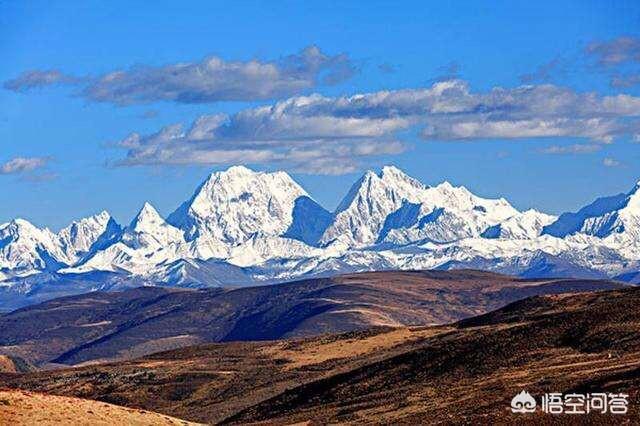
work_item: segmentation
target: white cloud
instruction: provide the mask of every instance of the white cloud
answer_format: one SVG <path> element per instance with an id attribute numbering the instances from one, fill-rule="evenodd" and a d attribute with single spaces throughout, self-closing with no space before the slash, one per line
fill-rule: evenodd
<path id="1" fill-rule="evenodd" d="M 615 88 L 628 88 L 640 85 L 640 73 L 636 74 L 622 75 L 617 75 L 611 78 L 611 86 Z"/>
<path id="2" fill-rule="evenodd" d="M 465 121 L 454 118 L 449 120 L 441 120 L 426 128 L 422 135 L 426 138 L 445 139 L 507 139 L 553 137 L 582 137 L 606 143 L 611 143 L 611 134 L 615 129 L 615 121 L 600 118 L 582 119 L 560 118 L 538 119 L 521 119 L 517 120 L 509 119 L 492 121 L 490 118 L 479 116 Z"/>
<path id="3" fill-rule="evenodd" d="M 544 154 L 587 154 L 596 152 L 602 149 L 601 145 L 593 144 L 575 144 L 571 145 L 562 146 L 558 145 L 554 145 L 541 149 L 540 152 Z"/>
<path id="4" fill-rule="evenodd" d="M 625 89 L 640 85 L 640 73 L 638 73 L 637 66 L 640 62 L 640 37 L 625 36 L 610 40 L 594 42 L 589 44 L 586 49 L 587 56 L 594 60 L 597 65 L 596 70 L 603 72 L 610 77 L 610 86 L 617 89 Z"/>
<path id="5" fill-rule="evenodd" d="M 236 162 L 282 163 L 311 172 L 331 164 L 340 164 L 330 170 L 353 170 L 363 157 L 398 154 L 407 148 L 400 138 L 400 132 L 416 129 L 424 140 L 468 140 L 538 138 L 583 138 L 589 143 L 548 149 L 546 153 L 570 153 L 593 152 L 602 144 L 611 143 L 617 138 L 631 137 L 640 131 L 640 99 L 629 95 L 601 96 L 594 93 L 580 93 L 553 85 L 523 86 L 511 89 L 495 88 L 486 92 L 473 93 L 465 81 L 453 80 L 437 83 L 428 88 L 385 91 L 334 98 L 315 95 L 292 98 L 267 106 L 243 110 L 231 115 L 214 114 L 200 117 L 187 128 L 179 124 L 168 126 L 153 134 L 142 136 L 134 133 L 119 143 L 128 152 L 119 165 L 180 164 L 220 164 Z"/>
<path id="6" fill-rule="evenodd" d="M 47 70 L 43 71 L 36 70 L 24 72 L 16 78 L 9 80 L 4 83 L 4 89 L 20 92 L 24 92 L 33 89 L 52 85 L 65 83 L 70 84 L 77 82 L 78 80 L 73 77 L 64 74 L 57 70 Z"/>
<path id="7" fill-rule="evenodd" d="M 4 175 L 17 174 L 22 174 L 32 172 L 42 168 L 46 166 L 50 159 L 46 157 L 16 157 L 0 165 L 0 174 Z"/>
<path id="8" fill-rule="evenodd" d="M 607 41 L 595 42 L 589 44 L 586 49 L 586 52 L 594 57 L 598 63 L 603 66 L 612 66 L 622 64 L 628 62 L 640 62 L 640 38 L 626 36 Z"/>
<path id="9" fill-rule="evenodd" d="M 79 95 L 91 101 L 112 103 L 118 105 L 144 104 L 161 101 L 171 101 L 181 103 L 207 103 L 223 101 L 247 101 L 275 99 L 299 94 L 318 86 L 336 84 L 350 78 L 356 71 L 356 67 L 347 55 L 327 55 L 315 46 L 310 46 L 297 53 L 275 61 L 229 61 L 213 56 L 198 62 L 177 63 L 161 66 L 139 66 L 124 70 L 117 70 L 98 77 L 76 78 L 64 75 L 58 71 L 31 71 L 5 83 L 5 88 L 16 91 L 25 91 L 29 89 L 61 82 L 74 82 L 80 87 Z"/>
<path id="10" fill-rule="evenodd" d="M 609 167 L 616 167 L 621 166 L 621 162 L 611 158 L 604 158 L 603 163 L 604 166 Z"/>

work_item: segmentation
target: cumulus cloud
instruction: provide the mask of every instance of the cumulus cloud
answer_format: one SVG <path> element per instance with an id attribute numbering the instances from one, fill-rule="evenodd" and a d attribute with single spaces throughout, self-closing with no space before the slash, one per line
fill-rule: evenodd
<path id="1" fill-rule="evenodd" d="M 533 83 L 550 82 L 559 78 L 565 77 L 569 74 L 595 73 L 608 79 L 611 87 L 618 89 L 628 88 L 640 85 L 640 71 L 638 67 L 640 63 L 640 38 L 628 36 L 607 40 L 593 41 L 577 54 L 558 56 L 550 61 L 539 66 L 534 71 L 520 75 L 520 80 L 524 83 Z"/>
<path id="2" fill-rule="evenodd" d="M 592 144 L 574 144 L 565 146 L 554 145 L 541 149 L 540 152 L 544 154 L 587 154 L 596 152 L 602 149 L 602 145 Z"/>
<path id="3" fill-rule="evenodd" d="M 26 174 L 44 168 L 51 159 L 47 157 L 16 157 L 0 165 L 0 175 L 7 175 Z"/>
<path id="4" fill-rule="evenodd" d="M 603 161 L 603 165 L 606 167 L 616 167 L 621 166 L 621 162 L 611 158 L 604 158 Z"/>
<path id="5" fill-rule="evenodd" d="M 593 42 L 588 45 L 586 49 L 587 53 L 595 58 L 598 64 L 605 66 L 612 66 L 622 64 L 628 62 L 640 62 L 640 38 L 634 37 L 620 37 L 612 40 Z"/>
<path id="6" fill-rule="evenodd" d="M 600 70 L 609 74 L 611 87 L 619 89 L 624 89 L 640 85 L 640 70 L 637 69 L 640 62 L 640 38 L 627 36 L 605 41 L 594 42 L 588 45 L 586 49 L 587 55 L 594 60 Z"/>
<path id="7" fill-rule="evenodd" d="M 399 154 L 408 148 L 401 136 L 416 131 L 424 139 L 438 141 L 537 138 L 584 138 L 590 143 L 583 147 L 556 148 L 554 153 L 595 150 L 594 146 L 613 142 L 617 138 L 632 137 L 640 132 L 640 99 L 628 95 L 600 96 L 594 93 L 580 93 L 553 85 L 525 86 L 513 88 L 495 88 L 485 92 L 472 92 L 465 81 L 452 80 L 436 83 L 427 88 L 375 92 L 345 97 L 328 97 L 317 95 L 295 97 L 267 106 L 243 110 L 231 115 L 219 114 L 201 116 L 189 126 L 174 124 L 148 135 L 132 134 L 117 144 L 127 153 L 115 163 L 122 166 L 168 164 L 276 163 L 311 173 L 341 173 L 356 170 L 363 158 Z"/>
<path id="8" fill-rule="evenodd" d="M 273 61 L 229 61 L 213 56 L 198 62 L 177 63 L 161 66 L 139 66 L 124 70 L 118 70 L 93 78 L 74 79 L 57 71 L 32 71 L 5 83 L 5 88 L 16 91 L 22 91 L 63 81 L 74 81 L 79 87 L 79 95 L 90 101 L 111 103 L 118 105 L 144 104 L 161 101 L 169 101 L 181 103 L 209 103 L 223 101 L 249 101 L 282 98 L 302 93 L 315 87 L 340 83 L 354 75 L 356 67 L 347 55 L 327 55 L 317 47 L 310 46 L 295 54 Z"/>
<path id="9" fill-rule="evenodd" d="M 616 75 L 612 77 L 611 82 L 612 87 L 621 89 L 628 88 L 640 85 L 640 73 L 636 74 L 622 75 Z"/>
<path id="10" fill-rule="evenodd" d="M 611 143 L 615 137 L 627 134 L 630 127 L 637 127 L 636 120 L 640 114 L 640 98 L 623 95 L 601 97 L 593 93 L 578 93 L 566 88 L 551 85 L 523 86 L 512 89 L 495 88 L 485 93 L 472 93 L 464 82 L 454 81 L 434 85 L 432 90 L 439 86 L 447 89 L 439 91 L 431 110 L 425 110 L 420 118 L 426 124 L 422 131 L 422 136 L 427 139 L 451 140 L 502 139 L 575 137 L 585 138 L 600 143 Z"/>
<path id="11" fill-rule="evenodd" d="M 57 84 L 71 84 L 76 82 L 79 80 L 71 76 L 66 75 L 57 70 L 49 70 L 41 71 L 35 70 L 25 72 L 16 78 L 7 81 L 3 84 L 5 89 L 17 92 L 25 92 L 29 90 Z"/>

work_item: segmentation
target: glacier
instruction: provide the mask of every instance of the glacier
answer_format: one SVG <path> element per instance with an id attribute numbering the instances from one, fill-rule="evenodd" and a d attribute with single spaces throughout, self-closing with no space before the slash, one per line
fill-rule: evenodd
<path id="1" fill-rule="evenodd" d="M 112 290 L 141 285 L 197 287 L 255 285 L 366 270 L 477 268 L 527 277 L 612 277 L 637 283 L 640 269 L 640 181 L 627 193 L 601 198 L 575 212 L 554 216 L 536 210 L 518 211 L 504 198 L 488 199 L 477 196 L 464 187 L 444 182 L 430 187 L 395 167 L 386 165 L 380 172 L 367 171 L 350 189 L 333 213 L 328 211 L 285 172 L 259 172 L 240 165 L 211 174 L 184 203 L 165 219 L 147 202 L 128 225 L 121 226 L 105 211 L 77 221 L 56 233 L 19 218 L 0 226 L 0 309 L 12 308 L 56 296 L 95 290 Z"/>

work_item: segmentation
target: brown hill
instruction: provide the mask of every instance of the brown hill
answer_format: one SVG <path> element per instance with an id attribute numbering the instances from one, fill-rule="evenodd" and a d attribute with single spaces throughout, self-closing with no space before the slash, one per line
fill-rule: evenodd
<path id="1" fill-rule="evenodd" d="M 57 299 L 18 310 L 0 317 L 0 353 L 20 357 L 38 365 L 57 364 L 75 365 L 87 362 L 132 358 L 155 352 L 207 342 L 262 340 L 301 337 L 366 329 L 375 326 L 415 326 L 446 323 L 487 312 L 519 299 L 534 295 L 622 288 L 620 283 L 604 280 L 527 280 L 486 272 L 462 271 L 419 271 L 363 273 L 274 285 L 238 289 L 182 290 L 146 287 L 115 293 L 97 292 Z"/>
<path id="2" fill-rule="evenodd" d="M 22 373 L 26 372 L 35 371 L 37 368 L 24 360 L 20 358 L 11 356 L 4 355 L 0 355 L 0 373 Z"/>
<path id="3" fill-rule="evenodd" d="M 200 422 L 245 424 L 259 422 L 282 424 L 310 421 L 314 423 L 472 424 L 539 423 L 637 424 L 640 420 L 640 288 L 575 295 L 539 296 L 516 302 L 497 311 L 451 325 L 413 328 L 381 328 L 344 334 L 289 341 L 212 344 L 163 352 L 139 360 L 46 372 L 30 373 L 7 380 L 9 386 L 67 395 L 86 397 L 133 407 L 140 407 Z M 625 416 L 592 413 L 588 416 L 554 416 L 541 413 L 514 415 L 508 410 L 511 398 L 523 389 L 538 397 L 545 392 L 623 392 L 629 394 L 629 414 Z"/>
<path id="4" fill-rule="evenodd" d="M 160 414 L 142 410 L 120 407 L 105 403 L 83 399 L 48 395 L 16 390 L 0 389 L 0 424 L 20 426 L 45 425 L 67 425 L 108 426 L 117 424 L 134 426 L 171 425 L 194 425 L 196 424 Z"/>

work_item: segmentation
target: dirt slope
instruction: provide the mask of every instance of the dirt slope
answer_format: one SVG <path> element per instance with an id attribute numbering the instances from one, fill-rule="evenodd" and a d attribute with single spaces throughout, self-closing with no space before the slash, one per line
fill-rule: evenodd
<path id="1" fill-rule="evenodd" d="M 415 271 L 362 273 L 267 286 L 226 290 L 215 289 L 196 291 L 156 288 L 141 288 L 118 293 L 94 293 L 57 299 L 0 316 L 0 353 L 22 358 L 39 366 L 50 364 L 76 365 L 88 362 L 129 359 L 160 351 L 209 342 L 264 340 L 302 337 L 366 329 L 375 326 L 417 326 L 448 323 L 493 310 L 516 300 L 534 295 L 621 288 L 621 283 L 604 280 L 525 280 L 492 273 L 463 271 Z"/>
<path id="2" fill-rule="evenodd" d="M 402 424 L 451 423 L 499 424 L 528 421 L 545 424 L 559 421 L 547 415 L 538 414 L 515 417 L 508 409 L 511 398 L 524 388 L 538 398 L 545 392 L 622 392 L 630 394 L 630 414 L 625 417 L 591 414 L 588 419 L 563 417 L 563 421 L 617 424 L 640 422 L 640 287 L 623 290 L 573 295 L 535 297 L 514 303 L 502 309 L 449 326 L 402 328 L 382 328 L 300 340 L 214 344 L 177 349 L 132 361 L 21 375 L 7 381 L 9 386 L 46 392 L 83 397 L 152 410 L 195 421 L 245 424 L 259 422 L 286 424 L 307 421 L 321 424 L 335 422 L 360 424 L 369 422 Z"/>
<path id="3" fill-rule="evenodd" d="M 49 425 L 72 425 L 95 426 L 129 425 L 133 426 L 172 425 L 194 425 L 196 424 L 168 416 L 143 410 L 121 407 L 100 402 L 69 397 L 55 396 L 23 391 L 0 389 L 0 424 L 16 426 Z"/>
<path id="4" fill-rule="evenodd" d="M 0 373 L 23 373 L 36 370 L 36 368 L 22 359 L 21 358 L 3 355 L 0 355 Z"/>

